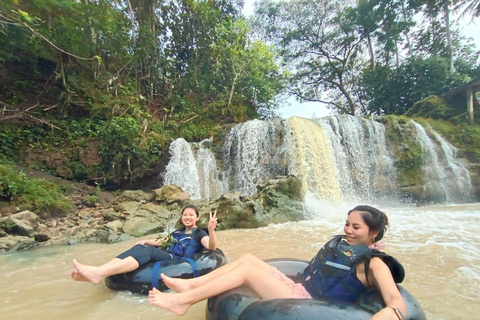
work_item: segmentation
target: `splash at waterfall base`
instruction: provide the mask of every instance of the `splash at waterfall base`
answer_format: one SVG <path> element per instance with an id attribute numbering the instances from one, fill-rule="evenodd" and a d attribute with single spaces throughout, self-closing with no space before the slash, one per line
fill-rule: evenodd
<path id="1" fill-rule="evenodd" d="M 357 303 L 349 303 L 345 302 L 310 299 L 278 299 L 262 301 L 250 290 L 245 287 L 239 287 L 209 299 L 206 308 L 206 320 L 309 320 L 313 319 L 332 320 L 344 319 L 349 320 L 366 320 L 370 318 L 385 306 L 383 299 L 377 290 L 371 290 L 362 295 Z M 293 259 L 272 259 L 266 261 L 296 282 L 300 282 L 299 277 L 308 264 L 308 261 Z M 397 285 L 407 307 L 408 315 L 405 320 L 425 320 L 426 316 L 417 300 L 405 289 L 401 286 Z"/>

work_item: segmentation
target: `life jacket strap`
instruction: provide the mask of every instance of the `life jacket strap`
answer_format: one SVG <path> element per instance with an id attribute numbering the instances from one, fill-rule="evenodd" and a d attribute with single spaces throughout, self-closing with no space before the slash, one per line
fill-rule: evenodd
<path id="1" fill-rule="evenodd" d="M 161 261 L 157 261 L 154 265 L 152 271 L 151 284 L 153 288 L 157 288 L 158 290 L 158 279 L 160 275 L 160 270 L 161 264 L 163 261 L 162 259 Z"/>
<path id="2" fill-rule="evenodd" d="M 153 288 L 157 288 L 158 290 L 158 281 L 160 274 L 161 265 L 163 261 L 162 259 L 161 261 L 157 261 L 154 265 L 152 269 L 151 284 Z M 177 259 L 183 260 L 188 262 L 190 265 L 192 269 L 193 273 L 193 277 L 199 277 L 199 272 L 196 261 L 193 259 L 189 258 L 177 257 Z"/>
<path id="3" fill-rule="evenodd" d="M 195 260 L 190 258 L 183 258 L 183 260 L 185 260 L 190 264 L 192 268 L 194 278 L 199 276 L 199 272 L 197 266 L 197 264 Z"/>

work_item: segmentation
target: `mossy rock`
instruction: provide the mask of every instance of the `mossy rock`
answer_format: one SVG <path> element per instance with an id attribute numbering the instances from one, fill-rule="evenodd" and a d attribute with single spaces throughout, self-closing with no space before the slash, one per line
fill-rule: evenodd
<path id="1" fill-rule="evenodd" d="M 437 96 L 433 95 L 415 103 L 405 114 L 406 116 L 411 117 L 419 117 L 437 119 L 446 119 L 454 116 L 459 113 L 456 109 L 448 105 L 445 100 Z"/>

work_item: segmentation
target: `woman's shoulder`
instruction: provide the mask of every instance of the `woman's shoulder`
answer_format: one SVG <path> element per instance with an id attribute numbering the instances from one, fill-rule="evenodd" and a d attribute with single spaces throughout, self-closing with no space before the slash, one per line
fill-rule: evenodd
<path id="1" fill-rule="evenodd" d="M 384 268 L 388 269 L 388 267 L 386 263 L 379 257 L 375 256 L 371 258 L 370 264 L 370 268 L 373 269 L 379 269 Z"/>
<path id="2" fill-rule="evenodd" d="M 202 238 L 206 236 L 208 236 L 208 234 L 203 228 L 197 227 L 196 232 L 195 232 L 197 237 L 201 239 Z"/>
<path id="3" fill-rule="evenodd" d="M 392 277 L 395 283 L 401 283 L 404 279 L 405 275 L 405 271 L 402 265 L 393 257 L 389 256 L 392 259 L 385 260 L 385 257 L 373 257 L 370 261 L 369 269 L 372 271 L 375 276 L 385 274 L 390 274 Z"/>

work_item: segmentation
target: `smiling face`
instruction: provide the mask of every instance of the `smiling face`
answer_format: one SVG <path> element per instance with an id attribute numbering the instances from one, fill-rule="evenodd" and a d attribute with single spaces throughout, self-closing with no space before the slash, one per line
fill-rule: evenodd
<path id="1" fill-rule="evenodd" d="M 196 214 L 195 210 L 192 208 L 187 208 L 183 211 L 182 216 L 182 222 L 185 227 L 187 230 L 192 228 L 196 227 L 196 224 L 199 219 L 199 218 Z"/>
<path id="2" fill-rule="evenodd" d="M 348 244 L 353 245 L 364 244 L 368 246 L 373 244 L 373 240 L 378 233 L 378 231 L 371 231 L 367 224 L 365 223 L 364 219 L 359 211 L 352 211 L 348 216 L 344 226 L 344 232 L 347 238 Z"/>

